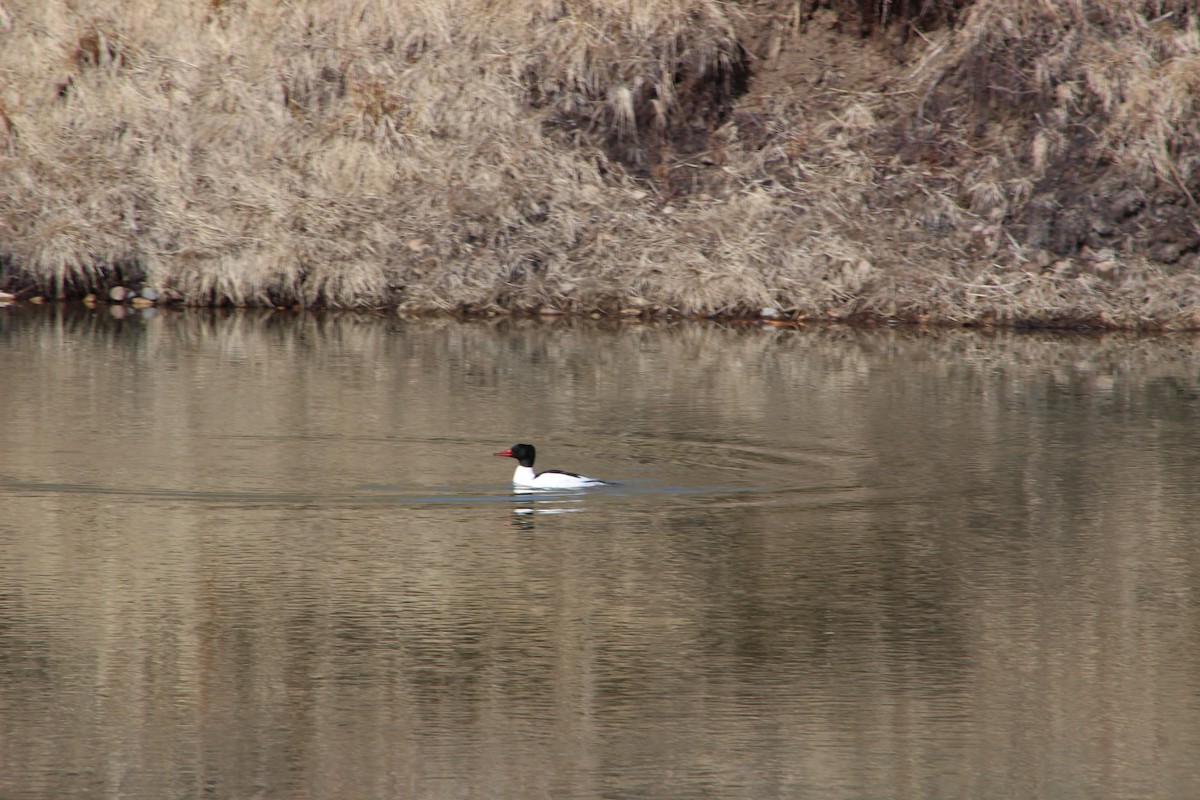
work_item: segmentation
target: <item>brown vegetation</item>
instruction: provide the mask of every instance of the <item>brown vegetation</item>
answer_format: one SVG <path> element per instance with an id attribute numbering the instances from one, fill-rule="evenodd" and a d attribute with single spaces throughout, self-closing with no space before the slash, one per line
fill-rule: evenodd
<path id="1" fill-rule="evenodd" d="M 392 305 L 413 309 L 538 309 L 740 314 L 771 306 L 802 318 L 886 317 L 941 322 L 1196 328 L 1200 248 L 1197 120 L 1200 61 L 1196 8 L 1188 1 L 988 0 L 932 3 L 673 0 L 564 3 L 421 0 L 219 0 L 166 7 L 146 0 L 3 0 L 0 17 L 0 286 L 71 295 L 115 285 L 149 285 L 186 303 Z"/>

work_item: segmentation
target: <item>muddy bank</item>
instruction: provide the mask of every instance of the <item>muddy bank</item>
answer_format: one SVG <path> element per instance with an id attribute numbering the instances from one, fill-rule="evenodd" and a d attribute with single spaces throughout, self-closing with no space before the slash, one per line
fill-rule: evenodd
<path id="1" fill-rule="evenodd" d="M 1190 328 L 1200 325 L 1196 96 L 1200 96 L 1200 36 L 1186 3 L 1079 4 L 1025 0 L 909 5 L 681 2 L 604 4 L 383 2 L 218 3 L 163 10 L 157 4 L 16 0 L 0 7 L 0 63 L 9 79 L 0 96 L 0 288 L 21 297 L 153 292 L 154 302 L 638 315 L 773 316 L 782 319 L 865 319 L 989 325 Z"/>

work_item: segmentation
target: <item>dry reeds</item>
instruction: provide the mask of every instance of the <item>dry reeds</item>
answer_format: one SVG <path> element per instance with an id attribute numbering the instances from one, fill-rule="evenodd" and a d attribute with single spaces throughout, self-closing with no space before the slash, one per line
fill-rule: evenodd
<path id="1" fill-rule="evenodd" d="M 1159 208 L 1182 201 L 1198 213 L 1200 131 L 1200 32 L 1195 8 L 1185 2 L 1141 1 L 1098 3 L 1063 0 L 983 0 L 972 7 L 956 33 L 932 52 L 918 71 L 922 78 L 922 98 L 910 121 L 926 140 L 971 139 L 969 150 L 988 153 L 965 168 L 974 208 L 999 221 L 1007 217 L 1017 222 L 1017 236 L 1032 248 L 1048 248 L 1062 255 L 1073 255 L 1084 248 L 1124 247 L 1120 237 L 1145 239 L 1141 252 L 1149 252 L 1154 238 L 1185 239 L 1183 249 L 1194 253 L 1200 245 L 1200 229 L 1179 218 L 1163 226 Z M 1128 196 L 1132 191 L 1147 214 L 1132 224 L 1129 201 L 1120 199 L 1123 209 L 1104 208 L 1098 196 Z M 1169 264 L 1179 259 L 1161 249 L 1150 255 Z M 1042 209 L 1054 207 L 1053 218 L 1040 220 Z M 1070 215 L 1089 217 L 1084 221 L 1071 221 Z"/>
<path id="2" fill-rule="evenodd" d="M 564 147 L 547 126 L 608 131 L 636 161 L 645 112 L 628 93 L 649 97 L 660 121 L 672 118 L 677 72 L 721 71 L 733 53 L 731 36 L 716 5 L 704 0 L 666 4 L 351 2 L 191 4 L 164 12 L 157 3 L 49 2 L 9 3 L 0 36 L 0 65 L 8 79 L 2 96 L 5 168 L 0 173 L 5 251 L 59 291 L 95 284 L 114 263 L 137 265 L 147 282 L 164 286 L 190 302 L 371 304 L 402 301 L 437 306 L 490 303 L 506 283 L 528 287 L 550 280 L 586 230 L 621 205 L 626 186 L 603 154 Z"/>
<path id="3" fill-rule="evenodd" d="M 929 321 L 1141 326 L 1197 324 L 1192 273 L 1147 262 L 1117 237 L 1054 249 L 1055 219 L 1036 242 L 1034 210 L 1063 208 L 1049 182 L 1083 158 L 1164 183 L 1194 203 L 1196 188 L 1196 27 L 1184 3 L 1081 3 L 1064 0 L 982 0 L 952 29 L 915 42 L 928 56 L 893 92 L 850 92 L 815 112 L 806 96 L 755 97 L 756 117 L 733 113 L 755 63 L 735 35 L 756 9 L 708 0 L 518 3 L 481 0 L 250 0 L 165 7 L 147 0 L 8 0 L 0 13 L 0 271 L 63 294 L 143 282 L 187 303 L 393 305 L 416 309 L 536 309 L 744 314 L 769 306 L 807 318 L 894 317 Z M 875 6 L 910 21 L 951 20 L 959 4 Z M 893 145 L 897 119 L 909 120 L 899 158 Z"/>

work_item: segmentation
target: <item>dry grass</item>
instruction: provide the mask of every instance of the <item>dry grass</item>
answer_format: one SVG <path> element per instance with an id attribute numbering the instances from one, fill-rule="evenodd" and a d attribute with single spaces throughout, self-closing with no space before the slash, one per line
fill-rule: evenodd
<path id="1" fill-rule="evenodd" d="M 662 118 L 672 115 L 671 81 L 682 62 L 695 73 L 720 68 L 733 41 L 714 2 L 644 3 L 338 2 L 187 4 L 164 14 L 159 3 L 64 3 L 27 0 L 6 5 L 0 41 L 4 88 L 3 246 L 17 263 L 46 278 L 59 291 L 94 284 L 113 263 L 137 266 L 147 282 L 167 287 L 190 302 L 380 304 L 398 300 L 441 307 L 492 302 L 505 285 L 549 284 L 586 232 L 612 215 L 630 190 L 601 153 L 564 147 L 547 133 L 547 121 L 567 114 L 614 133 L 631 152 L 639 147 L 626 88 L 654 95 Z"/>
<path id="2" fill-rule="evenodd" d="M 1147 193 L 1178 194 L 1195 209 L 1200 159 L 1200 32 L 1195 7 L 1184 1 L 1144 0 L 1104 3 L 1069 0 L 982 0 L 971 8 L 959 30 L 931 52 L 918 70 L 922 83 L 922 101 L 913 114 L 912 124 L 928 138 L 970 140 L 969 149 L 989 154 L 975 161 L 969 179 L 973 206 L 998 219 L 1016 212 L 1031 199 L 1035 183 L 1045 183 L 1084 173 L 1103 173 L 1107 185 L 1133 186 Z"/>
<path id="3" fill-rule="evenodd" d="M 1073 129 L 1103 115 L 1088 153 L 1195 195 L 1197 36 L 1186 6 L 1139 3 L 1092 4 L 1054 0 L 981 0 L 956 28 L 920 41 L 929 56 L 898 92 L 846 94 L 828 114 L 816 114 L 797 97 L 757 98 L 769 108 L 761 137 L 726 116 L 745 67 L 734 14 L 755 10 L 709 0 L 514 3 L 483 0 L 247 0 L 170 6 L 147 0 L 8 0 L 0 8 L 0 247 L 9 275 L 32 276 L 46 291 L 70 294 L 118 283 L 154 285 L 188 303 L 373 305 L 423 309 L 628 309 L 696 314 L 741 314 L 770 305 L 807 318 L 897 317 L 942 322 L 1195 326 L 1197 287 L 1192 274 L 1158 268 L 1117 248 L 1043 264 L 1010 234 L 1011 222 L 1074 147 Z M 911 138 L 935 141 L 931 156 L 898 161 L 880 137 L 907 114 Z M 958 5 L 895 5 L 872 7 L 908 19 L 949 20 Z"/>

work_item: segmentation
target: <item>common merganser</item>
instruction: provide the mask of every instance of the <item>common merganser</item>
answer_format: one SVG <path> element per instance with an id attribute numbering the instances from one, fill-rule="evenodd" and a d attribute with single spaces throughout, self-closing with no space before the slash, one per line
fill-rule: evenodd
<path id="1" fill-rule="evenodd" d="M 514 473 L 512 482 L 514 487 L 538 489 L 579 489 L 607 485 L 609 482 L 573 473 L 556 470 L 549 470 L 539 473 L 534 472 L 533 467 L 536 451 L 533 445 L 521 443 L 513 446 L 505 451 L 494 453 L 495 456 L 517 458 L 518 465 Z"/>

